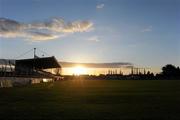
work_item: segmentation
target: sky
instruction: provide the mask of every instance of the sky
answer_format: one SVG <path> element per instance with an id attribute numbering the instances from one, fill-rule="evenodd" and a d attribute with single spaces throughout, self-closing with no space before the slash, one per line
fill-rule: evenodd
<path id="1" fill-rule="evenodd" d="M 0 58 L 7 58 L 16 59 L 16 57 L 29 50 L 35 47 L 51 55 L 54 55 L 59 61 L 74 62 L 86 62 L 90 63 L 113 62 L 130 62 L 137 66 L 160 67 L 169 64 L 173 64 L 177 66 L 180 66 L 180 8 L 180 0 L 0 0 Z M 33 53 L 31 53 L 25 57 L 32 57 Z"/>

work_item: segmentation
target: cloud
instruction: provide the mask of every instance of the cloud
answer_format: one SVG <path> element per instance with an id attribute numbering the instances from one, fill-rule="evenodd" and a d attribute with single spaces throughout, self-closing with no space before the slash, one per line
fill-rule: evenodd
<path id="1" fill-rule="evenodd" d="M 66 62 L 60 61 L 62 62 L 58 62 L 63 66 L 61 67 L 73 67 L 79 65 L 80 65 L 90 68 L 118 68 L 122 67 L 127 68 L 132 68 L 133 66 L 133 64 L 128 62 L 119 62 L 105 63 L 80 63 L 70 62 Z"/>
<path id="2" fill-rule="evenodd" d="M 100 9 L 104 8 L 105 4 L 99 4 L 95 7 L 98 9 Z"/>
<path id="3" fill-rule="evenodd" d="M 92 26 L 93 24 L 87 21 L 81 21 L 83 22 L 77 21 L 76 22 L 70 23 L 65 26 L 64 27 L 63 32 L 83 32 L 89 30 Z"/>
<path id="4" fill-rule="evenodd" d="M 50 40 L 58 38 L 64 35 L 65 34 L 79 32 L 84 32 L 88 31 L 93 28 L 93 23 L 89 21 L 76 21 L 67 23 L 62 19 L 58 18 L 54 18 L 47 21 L 42 22 L 24 23 L 19 22 L 14 20 L 4 18 L 0 18 L 0 37 L 11 38 L 19 37 L 27 39 L 40 41 L 43 40 Z"/>
<path id="5" fill-rule="evenodd" d="M 151 32 L 152 30 L 152 26 L 148 26 L 148 27 L 140 31 L 143 32 Z"/>
<path id="6" fill-rule="evenodd" d="M 27 39 L 29 39 L 38 41 L 42 41 L 43 39 L 43 41 L 48 40 L 52 40 L 60 37 L 57 35 L 50 34 L 38 32 L 33 32 L 35 33 L 28 34 L 26 35 Z"/>
<path id="7" fill-rule="evenodd" d="M 90 41 L 95 42 L 99 42 L 101 40 L 97 37 L 99 36 L 94 36 L 92 37 L 91 37 L 87 40 Z"/>

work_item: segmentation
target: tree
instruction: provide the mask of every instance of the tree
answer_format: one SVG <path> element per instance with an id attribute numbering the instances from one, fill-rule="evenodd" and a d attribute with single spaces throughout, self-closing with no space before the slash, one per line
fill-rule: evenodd
<path id="1" fill-rule="evenodd" d="M 166 66 L 162 67 L 162 75 L 167 78 L 171 78 L 169 79 L 174 78 L 180 78 L 180 70 L 178 66 L 177 69 L 174 65 L 168 64 Z"/>

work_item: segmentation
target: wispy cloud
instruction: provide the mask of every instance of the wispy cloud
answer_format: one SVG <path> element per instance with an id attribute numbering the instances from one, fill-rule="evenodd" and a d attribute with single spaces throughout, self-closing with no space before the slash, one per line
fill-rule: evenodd
<path id="1" fill-rule="evenodd" d="M 152 30 L 152 26 L 148 26 L 148 27 L 141 30 L 141 32 L 151 32 Z"/>
<path id="2" fill-rule="evenodd" d="M 89 38 L 88 41 L 97 42 L 101 41 L 100 40 L 98 36 L 93 36 Z"/>
<path id="3" fill-rule="evenodd" d="M 66 34 L 78 32 L 84 32 L 88 31 L 93 28 L 93 23 L 89 21 L 78 21 L 70 22 L 66 23 L 63 19 L 58 18 L 54 18 L 47 21 L 39 22 L 28 23 L 24 23 L 9 19 L 5 18 L 0 18 L 0 37 L 11 38 L 20 37 L 26 39 L 34 40 L 38 41 L 45 40 L 50 40 L 58 38 Z"/>
<path id="4" fill-rule="evenodd" d="M 99 4 L 95 7 L 98 9 L 100 9 L 104 8 L 105 4 Z"/>
<path id="5" fill-rule="evenodd" d="M 105 63 L 78 63 L 70 62 L 66 62 L 60 61 L 62 62 L 58 62 L 63 66 L 61 67 L 73 67 L 79 65 L 86 66 L 84 67 L 91 68 L 118 68 L 122 67 L 127 68 L 132 68 L 133 66 L 133 64 L 128 62 L 119 62 Z"/>

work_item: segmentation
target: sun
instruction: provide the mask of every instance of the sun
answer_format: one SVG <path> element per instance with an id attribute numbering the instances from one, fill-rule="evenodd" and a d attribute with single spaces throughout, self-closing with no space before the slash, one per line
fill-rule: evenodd
<path id="1" fill-rule="evenodd" d="M 87 69 L 85 67 L 81 66 L 77 66 L 73 68 L 72 73 L 75 75 L 80 75 L 87 74 Z"/>

